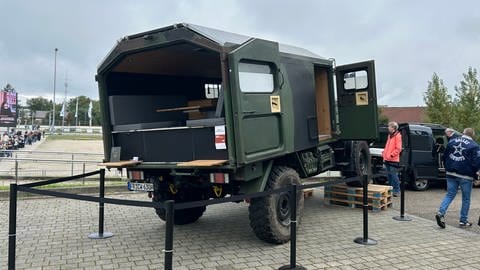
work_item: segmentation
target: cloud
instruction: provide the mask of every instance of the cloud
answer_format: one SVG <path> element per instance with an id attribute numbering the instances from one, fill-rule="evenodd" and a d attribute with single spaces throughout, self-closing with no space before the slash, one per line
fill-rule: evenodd
<path id="1" fill-rule="evenodd" d="M 370 59 L 376 60 L 378 103 L 393 106 L 423 104 L 422 95 L 433 72 L 437 72 L 445 82 L 451 92 L 469 66 L 478 67 L 480 60 L 478 49 L 480 38 L 480 17 L 475 1 L 368 1 L 275 1 L 271 0 L 259 1 L 248 0 L 240 1 L 125 1 L 97 1 L 89 0 L 78 2 L 48 0 L 40 1 L 30 0 L 26 1 L 1 1 L 0 9 L 13 12 L 4 12 L 0 26 L 0 84 L 12 83 L 23 96 L 51 96 L 53 92 L 53 76 L 54 48 L 59 47 L 57 67 L 57 89 L 62 97 L 64 77 L 68 73 L 69 95 L 85 95 L 95 98 L 99 97 L 94 77 L 98 65 L 119 38 L 130 34 L 153 29 L 180 22 L 187 22 L 304 47 L 326 57 L 335 57 L 338 65 Z"/>

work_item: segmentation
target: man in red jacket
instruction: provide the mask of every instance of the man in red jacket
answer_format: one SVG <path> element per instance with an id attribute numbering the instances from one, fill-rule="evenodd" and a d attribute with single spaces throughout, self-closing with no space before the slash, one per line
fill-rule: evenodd
<path id="1" fill-rule="evenodd" d="M 388 130 L 389 134 L 387 140 L 383 153 L 383 159 L 385 167 L 387 172 L 387 176 L 389 183 L 393 188 L 393 194 L 396 198 L 400 192 L 399 178 L 397 173 L 397 169 L 399 166 L 400 158 L 400 154 L 402 150 L 402 139 L 401 134 L 398 129 L 398 123 L 394 122 L 390 122 L 388 125 Z"/>

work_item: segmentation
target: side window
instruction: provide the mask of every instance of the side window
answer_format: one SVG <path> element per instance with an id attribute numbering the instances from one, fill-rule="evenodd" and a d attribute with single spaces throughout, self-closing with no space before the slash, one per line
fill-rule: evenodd
<path id="1" fill-rule="evenodd" d="M 366 89 L 368 86 L 368 80 L 367 71 L 365 70 L 359 70 L 361 71 L 349 72 L 345 73 L 344 76 L 344 89 L 347 90 L 355 90 Z"/>
<path id="2" fill-rule="evenodd" d="M 388 137 L 388 131 L 384 129 L 380 129 L 379 133 L 379 137 L 370 145 L 370 147 L 377 148 L 381 148 L 385 147 L 386 142 Z"/>
<path id="3" fill-rule="evenodd" d="M 255 63 L 239 62 L 239 81 L 241 92 L 248 93 L 272 93 L 274 89 L 274 77 L 271 66 L 267 64 L 259 63 Z"/>
<path id="4" fill-rule="evenodd" d="M 432 148 L 434 143 L 431 138 L 427 132 L 417 131 L 412 131 L 411 141 L 413 150 L 428 151 L 432 151 Z"/>

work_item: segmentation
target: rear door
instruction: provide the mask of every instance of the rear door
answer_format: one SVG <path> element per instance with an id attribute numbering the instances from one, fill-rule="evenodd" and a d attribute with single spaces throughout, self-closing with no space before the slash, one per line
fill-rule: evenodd
<path id="1" fill-rule="evenodd" d="M 410 139 L 412 152 L 411 157 L 411 162 L 416 178 L 423 179 L 433 179 L 437 178 L 439 170 L 436 154 L 435 144 L 432 133 L 430 128 L 424 127 L 417 127 L 413 128 L 410 128 Z"/>
<path id="2" fill-rule="evenodd" d="M 402 139 L 402 151 L 400 155 L 400 166 L 404 167 L 405 168 L 406 168 L 408 172 L 411 168 L 412 150 L 410 134 L 410 129 L 408 124 L 400 124 L 399 127 L 399 132 L 401 133 Z"/>
<path id="3" fill-rule="evenodd" d="M 340 134 L 340 139 L 355 140 L 372 140 L 378 138 L 378 126 L 377 103 L 374 60 L 336 67 L 336 78 L 337 98 Z"/>
<path id="4" fill-rule="evenodd" d="M 234 128 L 236 147 L 236 156 L 238 163 L 243 164 L 279 155 L 284 152 L 284 136 L 282 118 L 282 101 L 280 87 L 282 82 L 278 80 L 279 56 L 278 43 L 257 39 L 251 39 L 229 54 L 229 68 L 230 86 L 232 93 L 232 103 L 234 119 Z"/>

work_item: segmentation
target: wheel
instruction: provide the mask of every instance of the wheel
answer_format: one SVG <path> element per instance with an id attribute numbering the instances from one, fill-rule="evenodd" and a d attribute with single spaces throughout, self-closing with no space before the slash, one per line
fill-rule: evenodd
<path id="1" fill-rule="evenodd" d="M 250 225 L 257 237 L 266 242 L 274 244 L 281 244 L 290 241 L 290 229 L 291 197 L 289 192 L 282 192 L 259 198 L 255 198 L 250 201 L 249 212 Z M 288 167 L 277 166 L 272 169 L 265 190 L 272 190 L 289 186 L 292 184 L 300 185 L 300 177 L 296 171 Z M 304 201 L 303 191 L 299 190 L 297 194 L 297 220 L 299 220 L 303 209 Z"/>
<path id="2" fill-rule="evenodd" d="M 195 201 L 199 200 L 203 200 L 203 194 L 199 192 L 194 190 L 183 189 L 178 191 L 175 195 L 165 192 L 154 192 L 154 196 L 152 199 L 153 202 L 162 202 L 168 200 L 173 200 L 178 203 L 183 202 Z M 198 207 L 186 209 L 175 210 L 174 215 L 174 225 L 183 225 L 193 223 L 195 222 L 202 216 L 206 209 L 206 205 L 201 207 Z M 166 219 L 166 212 L 164 208 L 155 208 L 156 213 L 164 222 Z"/>
<path id="3" fill-rule="evenodd" d="M 387 184 L 388 180 L 386 177 L 378 177 L 374 178 L 373 182 L 376 184 L 383 185 Z"/>
<path id="4" fill-rule="evenodd" d="M 371 159 L 368 144 L 364 141 L 354 141 L 353 144 L 353 156 L 352 160 L 354 169 L 354 171 L 348 171 L 342 172 L 343 176 L 348 178 L 353 177 L 364 175 L 371 175 Z M 345 183 L 350 186 L 359 187 L 363 185 L 362 181 L 354 181 Z M 373 183 L 371 179 L 369 179 L 369 183 Z"/>
<path id="5" fill-rule="evenodd" d="M 428 189 L 430 184 L 429 180 L 425 179 L 414 179 L 410 184 L 411 188 L 416 191 L 424 191 Z"/>

